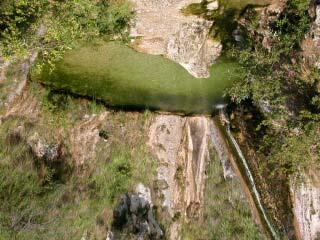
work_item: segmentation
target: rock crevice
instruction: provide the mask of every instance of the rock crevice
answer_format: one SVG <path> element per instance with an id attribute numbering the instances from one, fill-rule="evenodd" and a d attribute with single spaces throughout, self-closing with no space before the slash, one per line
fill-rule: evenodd
<path id="1" fill-rule="evenodd" d="M 209 150 L 211 146 L 211 141 L 210 128 L 212 120 L 207 117 L 183 117 L 171 115 L 158 115 L 155 119 L 150 129 L 149 138 L 149 144 L 153 152 L 156 156 L 159 162 L 156 185 L 158 199 L 162 199 L 161 205 L 168 213 L 172 219 L 178 217 L 187 221 L 193 218 L 197 218 L 201 217 L 203 204 L 206 175 L 206 166 L 210 159 L 210 155 Z M 169 232 L 169 239 L 180 239 L 179 231 L 181 227 L 180 223 L 177 219 L 170 227 Z"/>

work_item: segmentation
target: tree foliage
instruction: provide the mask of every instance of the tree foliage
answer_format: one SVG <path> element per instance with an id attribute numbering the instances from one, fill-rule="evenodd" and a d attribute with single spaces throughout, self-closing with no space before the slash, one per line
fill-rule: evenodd
<path id="1" fill-rule="evenodd" d="M 271 22 L 269 27 L 274 37 L 271 49 L 264 48 L 262 42 L 263 37 L 259 35 L 259 33 L 255 31 L 258 15 L 254 14 L 254 10 L 250 9 L 248 11 L 250 26 L 245 26 L 246 29 L 254 29 L 246 32 L 246 40 L 240 46 L 234 45 L 228 50 L 228 54 L 237 59 L 240 63 L 247 71 L 246 77 L 236 84 L 229 92 L 234 101 L 239 102 L 249 98 L 254 99 L 258 106 L 260 100 L 268 100 L 272 105 L 272 101 L 277 105 L 285 103 L 283 97 L 288 84 L 293 84 L 299 80 L 296 71 L 298 71 L 297 66 L 298 59 L 297 54 L 300 49 L 300 43 L 303 38 L 310 27 L 311 21 L 310 17 L 308 13 L 309 1 L 299 1 L 293 0 L 289 2 L 287 7 L 280 16 L 277 21 Z M 239 92 L 239 87 L 246 88 Z"/>
<path id="2" fill-rule="evenodd" d="M 81 41 L 87 41 L 101 37 L 108 37 L 116 35 L 120 35 L 124 36 L 127 25 L 132 16 L 132 12 L 129 5 L 124 1 L 116 1 L 102 0 L 98 1 L 88 0 L 70 0 L 66 1 L 56 0 L 5 0 L 0 5 L 0 54 L 4 57 L 11 58 L 14 56 L 19 57 L 27 55 L 32 51 L 37 50 L 40 52 L 43 59 L 51 61 L 60 57 L 68 49 L 72 48 Z"/>
<path id="3" fill-rule="evenodd" d="M 312 20 L 308 12 L 311 2 L 307 0 L 289 0 L 283 12 L 279 15 L 278 19 L 269 23 L 271 47 L 267 50 L 262 42 L 264 37 L 259 32 L 259 15 L 255 13 L 253 9 L 248 9 L 244 16 L 250 24 L 241 28 L 245 36 L 245 41 L 239 44 L 235 44 L 226 52 L 241 64 L 246 71 L 246 76 L 234 84 L 228 92 L 233 101 L 240 105 L 249 99 L 263 114 L 264 118 L 261 122 L 258 130 L 264 129 L 264 135 L 260 151 L 266 156 L 268 163 L 272 164 L 277 173 L 282 172 L 286 174 L 298 173 L 300 169 L 316 163 L 319 159 L 319 147 L 316 143 L 320 140 L 316 137 L 319 133 L 319 103 L 320 95 L 315 86 L 318 81 L 317 71 L 310 68 L 307 82 L 303 76 L 305 70 L 303 66 L 303 60 L 300 53 L 301 49 L 301 42 L 310 28 Z"/>

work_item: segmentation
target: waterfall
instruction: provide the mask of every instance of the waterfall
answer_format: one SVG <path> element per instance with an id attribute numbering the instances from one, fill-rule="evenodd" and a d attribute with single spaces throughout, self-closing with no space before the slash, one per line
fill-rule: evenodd
<path id="1" fill-rule="evenodd" d="M 262 214 L 262 216 L 273 238 L 276 240 L 280 239 L 276 231 L 270 221 L 268 217 L 265 209 L 262 204 L 260 194 L 257 189 L 253 175 L 249 167 L 248 163 L 241 150 L 239 145 L 236 140 L 233 136 L 230 129 L 230 123 L 224 111 L 225 110 L 225 106 L 218 106 L 217 109 L 219 110 L 220 114 L 221 122 L 226 126 L 226 130 L 227 134 L 233 145 L 245 170 L 245 173 L 248 180 L 249 180 L 250 186 L 252 190 L 254 199 L 255 199 L 259 209 Z"/>

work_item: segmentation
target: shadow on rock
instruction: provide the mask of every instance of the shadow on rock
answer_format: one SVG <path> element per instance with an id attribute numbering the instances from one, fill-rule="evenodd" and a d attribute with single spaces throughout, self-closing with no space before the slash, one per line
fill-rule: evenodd
<path id="1" fill-rule="evenodd" d="M 158 223 L 155 218 L 152 205 L 148 200 L 142 197 L 137 194 L 123 194 L 120 198 L 118 203 L 115 208 L 113 214 L 113 221 L 112 228 L 115 233 L 118 232 L 130 234 L 134 234 L 138 240 L 151 239 L 155 240 L 164 238 L 164 234 Z"/>

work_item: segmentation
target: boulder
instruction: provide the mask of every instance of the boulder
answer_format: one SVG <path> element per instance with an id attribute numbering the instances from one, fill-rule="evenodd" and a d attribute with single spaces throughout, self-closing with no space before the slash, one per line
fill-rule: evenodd
<path id="1" fill-rule="evenodd" d="M 207 8 L 207 10 L 212 11 L 219 9 L 219 2 L 218 1 L 215 1 L 208 3 Z"/>
<path id="2" fill-rule="evenodd" d="M 106 240 L 115 240 L 113 232 L 109 231 L 108 231 L 107 235 Z"/>
<path id="3" fill-rule="evenodd" d="M 139 183 L 137 187 L 138 192 L 133 194 L 123 194 L 120 198 L 118 203 L 113 213 L 113 226 L 114 232 L 119 231 L 128 233 L 136 235 L 138 240 L 149 239 L 161 239 L 164 235 L 164 234 L 154 215 L 152 206 L 150 190 L 143 185 Z"/>
<path id="4" fill-rule="evenodd" d="M 222 50 L 222 46 L 220 43 L 213 40 L 209 37 L 209 32 L 213 22 L 206 21 L 201 19 L 193 22 L 187 23 L 182 24 L 177 32 L 169 37 L 167 48 L 167 54 L 168 58 L 180 64 L 192 75 L 199 78 L 206 78 L 210 76 L 210 72 L 209 71 L 210 67 L 214 62 L 220 55 Z"/>
<path id="5" fill-rule="evenodd" d="M 47 161 L 52 162 L 56 161 L 60 158 L 61 154 L 61 145 L 59 144 L 48 144 L 40 137 L 38 133 L 35 133 L 35 134 L 28 138 L 27 141 L 28 145 L 30 146 L 31 150 L 35 156 L 39 159 L 43 159 Z"/>

